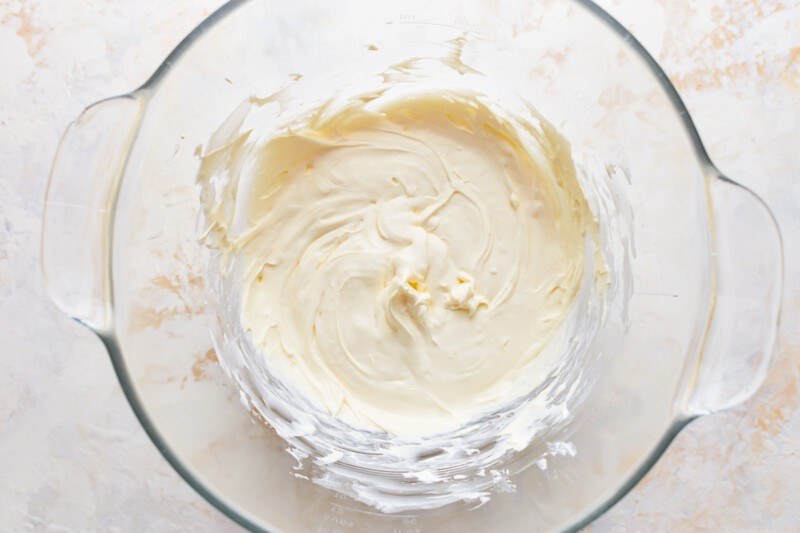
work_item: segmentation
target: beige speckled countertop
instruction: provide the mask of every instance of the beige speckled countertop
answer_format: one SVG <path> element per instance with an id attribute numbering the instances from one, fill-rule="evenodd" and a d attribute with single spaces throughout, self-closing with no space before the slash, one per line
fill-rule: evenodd
<path id="1" fill-rule="evenodd" d="M 101 343 L 62 314 L 46 298 L 38 265 L 41 211 L 48 170 L 60 135 L 85 106 L 101 98 L 127 91 L 143 82 L 177 42 L 223 1 L 219 0 L 0 0 L 0 531 L 239 531 L 238 527 L 200 498 L 174 473 L 145 436 L 123 396 Z M 744 405 L 697 421 L 684 430 L 654 469 L 624 500 L 587 529 L 594 531 L 800 531 L 800 226 L 800 3 L 796 0 L 604 0 L 599 3 L 631 30 L 660 62 L 683 96 L 713 160 L 724 172 L 760 194 L 774 211 L 784 236 L 786 267 L 782 324 L 773 366 L 762 389 Z"/>

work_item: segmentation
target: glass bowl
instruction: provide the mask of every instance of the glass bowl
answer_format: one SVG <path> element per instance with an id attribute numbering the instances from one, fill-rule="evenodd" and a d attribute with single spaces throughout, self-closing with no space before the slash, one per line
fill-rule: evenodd
<path id="1" fill-rule="evenodd" d="M 781 239 L 769 209 L 752 193 L 721 174 L 710 161 L 679 95 L 653 59 L 621 25 L 589 0 L 383 1 L 233 0 L 192 31 L 141 89 L 89 106 L 65 133 L 56 157 L 47 194 L 42 247 L 43 267 L 51 296 L 64 311 L 94 331 L 107 347 L 125 394 L 149 436 L 167 460 L 196 491 L 235 521 L 253 531 L 550 531 L 579 529 L 618 501 L 653 465 L 680 429 L 696 417 L 730 407 L 751 396 L 766 375 L 777 326 L 782 270 Z M 607 170 L 607 200 L 616 216 L 628 221 L 611 235 L 625 251 L 615 266 L 626 274 L 609 299 L 607 317 L 587 349 L 592 358 L 592 385 L 566 424 L 531 443 L 525 454 L 534 459 L 509 471 L 509 478 L 485 503 L 457 502 L 433 509 L 386 513 L 294 474 L 297 462 L 279 435 L 242 408 L 239 389 L 222 373 L 209 332 L 220 332 L 220 314 L 209 298 L 209 250 L 199 242 L 198 148 L 247 97 L 270 95 L 293 84 L 299 76 L 327 72 L 365 54 L 411 56 L 428 53 L 461 39 L 463 62 L 523 94 L 580 152 L 602 162 Z"/>

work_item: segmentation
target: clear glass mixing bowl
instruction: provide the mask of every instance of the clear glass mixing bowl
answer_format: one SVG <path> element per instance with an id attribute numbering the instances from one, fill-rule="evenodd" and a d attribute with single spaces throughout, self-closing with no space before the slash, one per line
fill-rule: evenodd
<path id="1" fill-rule="evenodd" d="M 61 308 L 97 333 L 106 345 L 129 402 L 156 446 L 190 485 L 232 519 L 253 530 L 320 531 L 545 531 L 578 529 L 623 497 L 655 462 L 679 430 L 695 417 L 738 404 L 754 392 L 766 373 L 777 325 L 782 268 L 780 235 L 769 211 L 755 195 L 722 175 L 709 160 L 683 104 L 658 65 L 623 27 L 589 0 L 383 1 L 233 0 L 192 31 L 141 89 L 91 106 L 68 128 L 57 154 L 47 196 L 43 240 L 43 266 L 51 294 Z M 400 51 L 409 57 L 463 37 L 465 63 L 512 86 L 556 126 L 577 151 L 587 152 L 624 171 L 612 177 L 613 193 L 630 205 L 631 232 L 622 236 L 631 250 L 624 266 L 629 298 L 612 300 L 608 317 L 590 348 L 599 359 L 590 393 L 565 429 L 532 444 L 541 461 L 512 475 L 514 491 L 497 491 L 485 505 L 456 503 L 435 510 L 386 514 L 290 474 L 295 463 L 281 438 L 242 409 L 237 388 L 220 371 L 208 332 L 218 328 L 219 314 L 208 302 L 206 272 L 210 252 L 198 242 L 199 197 L 195 179 L 200 164 L 195 152 L 243 99 L 275 93 L 300 75 L 328 70 L 372 49 Z"/>

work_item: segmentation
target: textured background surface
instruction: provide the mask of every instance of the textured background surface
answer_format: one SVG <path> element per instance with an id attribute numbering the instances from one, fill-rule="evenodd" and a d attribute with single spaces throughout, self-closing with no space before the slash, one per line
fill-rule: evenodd
<path id="1" fill-rule="evenodd" d="M 128 91 L 144 81 L 176 43 L 222 1 L 218 0 L 0 0 L 0 531 L 239 531 L 238 527 L 204 502 L 175 474 L 149 442 L 126 403 L 100 342 L 55 309 L 44 293 L 38 262 L 41 212 L 48 170 L 60 135 L 85 106 L 104 97 Z M 660 62 L 681 93 L 714 160 L 723 171 L 760 194 L 773 209 L 783 233 L 786 259 L 783 317 L 774 363 L 765 385 L 750 401 L 729 411 L 701 419 L 685 430 L 647 477 L 622 502 L 590 527 L 590 531 L 742 531 L 746 530 L 793 531 L 800 529 L 800 278 L 800 1 L 790 0 L 604 0 L 599 3 L 626 25 Z"/>

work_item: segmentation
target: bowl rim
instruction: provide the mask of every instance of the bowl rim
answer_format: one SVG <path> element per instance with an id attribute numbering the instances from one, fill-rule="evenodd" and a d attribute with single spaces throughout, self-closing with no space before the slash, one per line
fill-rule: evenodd
<path id="1" fill-rule="evenodd" d="M 207 487 L 174 452 L 149 417 L 129 372 L 117 340 L 113 333 L 99 331 L 89 328 L 100 338 L 109 354 L 115 372 L 123 392 L 135 415 L 147 435 L 167 462 L 191 488 L 229 519 L 250 531 L 261 533 L 271 533 L 246 512 L 235 508 Z M 584 8 L 620 37 L 637 56 L 643 60 L 667 96 L 691 141 L 698 163 L 707 174 L 723 176 L 710 159 L 686 107 L 677 90 L 658 63 L 639 41 L 616 19 L 592 0 L 568 0 Z M 592 510 L 566 527 L 564 532 L 576 532 L 600 517 L 630 492 L 658 461 L 681 430 L 701 415 L 687 415 L 679 413 L 651 451 L 614 493 Z M 146 95 L 153 92 L 185 52 L 204 34 L 238 8 L 255 0 L 229 0 L 211 14 L 182 39 L 163 61 L 145 83 L 127 95 Z M 112 284 L 110 292 L 113 295 L 113 276 L 109 276 Z"/>

